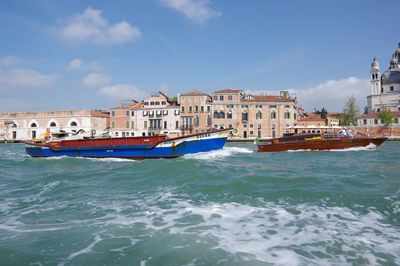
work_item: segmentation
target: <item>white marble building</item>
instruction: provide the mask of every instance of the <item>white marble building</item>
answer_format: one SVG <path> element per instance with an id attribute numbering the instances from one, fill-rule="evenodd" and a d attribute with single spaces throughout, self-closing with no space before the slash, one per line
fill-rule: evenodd
<path id="1" fill-rule="evenodd" d="M 393 55 L 390 62 L 389 68 L 381 75 L 380 68 L 380 64 L 375 57 L 371 65 L 371 94 L 367 97 L 368 107 L 368 112 L 378 112 L 384 108 L 388 109 L 393 112 L 400 111 L 400 70 L 399 66 L 400 54 L 400 42 L 397 49 Z"/>

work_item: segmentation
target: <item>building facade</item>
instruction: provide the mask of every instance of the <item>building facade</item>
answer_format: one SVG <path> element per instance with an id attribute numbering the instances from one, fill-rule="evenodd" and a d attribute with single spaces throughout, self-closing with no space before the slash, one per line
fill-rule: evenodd
<path id="1" fill-rule="evenodd" d="M 181 112 L 181 131 L 185 134 L 189 134 L 203 132 L 212 129 L 212 121 L 211 110 L 212 98 L 207 94 L 202 92 L 196 91 L 191 92 L 178 95 Z"/>
<path id="2" fill-rule="evenodd" d="M 83 129 L 86 132 L 90 132 L 93 130 L 103 130 L 109 127 L 109 116 L 108 112 L 101 111 L 81 110 L 71 110 L 69 111 L 32 112 L 24 113 L 12 113 L 0 114 L 0 141 L 24 141 L 39 138 L 43 138 L 48 127 L 52 133 L 53 132 L 64 130 L 67 132 L 76 132 Z"/>
<path id="3" fill-rule="evenodd" d="M 131 104 L 123 104 L 110 110 L 110 118 L 112 130 L 115 136 L 125 137 L 130 136 L 143 136 L 159 134 L 177 135 L 181 135 L 180 126 L 180 108 L 176 102 L 170 101 L 168 97 L 160 91 L 159 93 L 148 98 L 140 102 L 133 101 Z"/>
<path id="4" fill-rule="evenodd" d="M 400 54 L 400 43 L 398 43 L 398 47 L 392 57 L 390 61 L 389 67 L 381 76 L 380 68 L 380 64 L 375 57 L 371 65 L 371 94 L 367 97 L 368 113 L 381 111 L 379 110 L 387 109 L 391 111 L 400 111 L 400 70 L 399 66 Z"/>
<path id="5" fill-rule="evenodd" d="M 297 125 L 298 114 L 297 107 L 297 100 L 289 96 L 288 91 L 282 91 L 280 96 L 259 96 L 247 95 L 241 90 L 236 90 L 226 89 L 213 92 L 212 113 L 212 122 L 214 128 L 235 128 L 233 138 L 241 138 L 245 139 L 250 138 L 272 138 L 281 136 L 288 131 L 290 127 Z"/>

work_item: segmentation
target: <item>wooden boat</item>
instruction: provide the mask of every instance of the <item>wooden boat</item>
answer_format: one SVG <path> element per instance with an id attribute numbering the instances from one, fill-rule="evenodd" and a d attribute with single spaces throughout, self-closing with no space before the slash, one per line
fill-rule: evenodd
<path id="1" fill-rule="evenodd" d="M 52 157 L 57 156 L 80 157 L 105 158 L 120 158 L 135 159 L 158 158 L 173 158 L 189 154 L 222 149 L 232 129 L 221 129 L 173 138 L 169 138 L 163 135 L 136 137 L 97 137 L 78 139 L 61 138 L 44 142 L 26 141 L 26 152 L 33 157 Z"/>
<path id="2" fill-rule="evenodd" d="M 344 149 L 356 147 L 366 147 L 369 145 L 373 145 L 376 147 L 380 146 L 387 138 L 383 137 L 354 136 L 352 134 L 343 132 L 337 133 L 309 133 L 301 134 L 289 133 L 280 138 L 274 138 L 268 141 L 258 143 L 258 152 L 278 152 L 294 150 L 316 150 L 314 151 Z"/>

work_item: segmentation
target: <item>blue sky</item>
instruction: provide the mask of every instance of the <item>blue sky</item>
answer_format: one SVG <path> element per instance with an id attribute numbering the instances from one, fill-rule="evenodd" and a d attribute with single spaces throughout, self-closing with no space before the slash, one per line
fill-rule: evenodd
<path id="1" fill-rule="evenodd" d="M 306 110 L 325 107 L 330 111 L 341 111 L 346 98 L 354 94 L 361 109 L 366 105 L 366 96 L 370 93 L 369 80 L 370 65 L 374 56 L 379 60 L 383 71 L 387 69 L 391 55 L 395 50 L 400 39 L 398 24 L 400 1 L 338 0 L 275 1 L 259 0 L 151 0 L 89 1 L 20 0 L 16 1 L 0 1 L 0 112 L 15 112 L 90 108 L 95 109 L 105 109 L 133 99 L 142 99 L 152 93 L 161 90 L 172 96 L 180 92 L 199 90 L 209 93 L 222 88 L 242 89 L 255 94 L 276 94 L 279 90 L 288 89 L 297 95 L 300 103 Z"/>

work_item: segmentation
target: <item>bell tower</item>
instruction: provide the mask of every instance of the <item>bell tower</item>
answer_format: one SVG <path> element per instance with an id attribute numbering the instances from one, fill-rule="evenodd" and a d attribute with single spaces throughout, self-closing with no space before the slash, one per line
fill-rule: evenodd
<path id="1" fill-rule="evenodd" d="M 371 64 L 371 72 L 370 72 L 372 77 L 371 82 L 371 95 L 377 95 L 381 94 L 381 78 L 379 62 L 376 58 L 374 58 Z"/>

